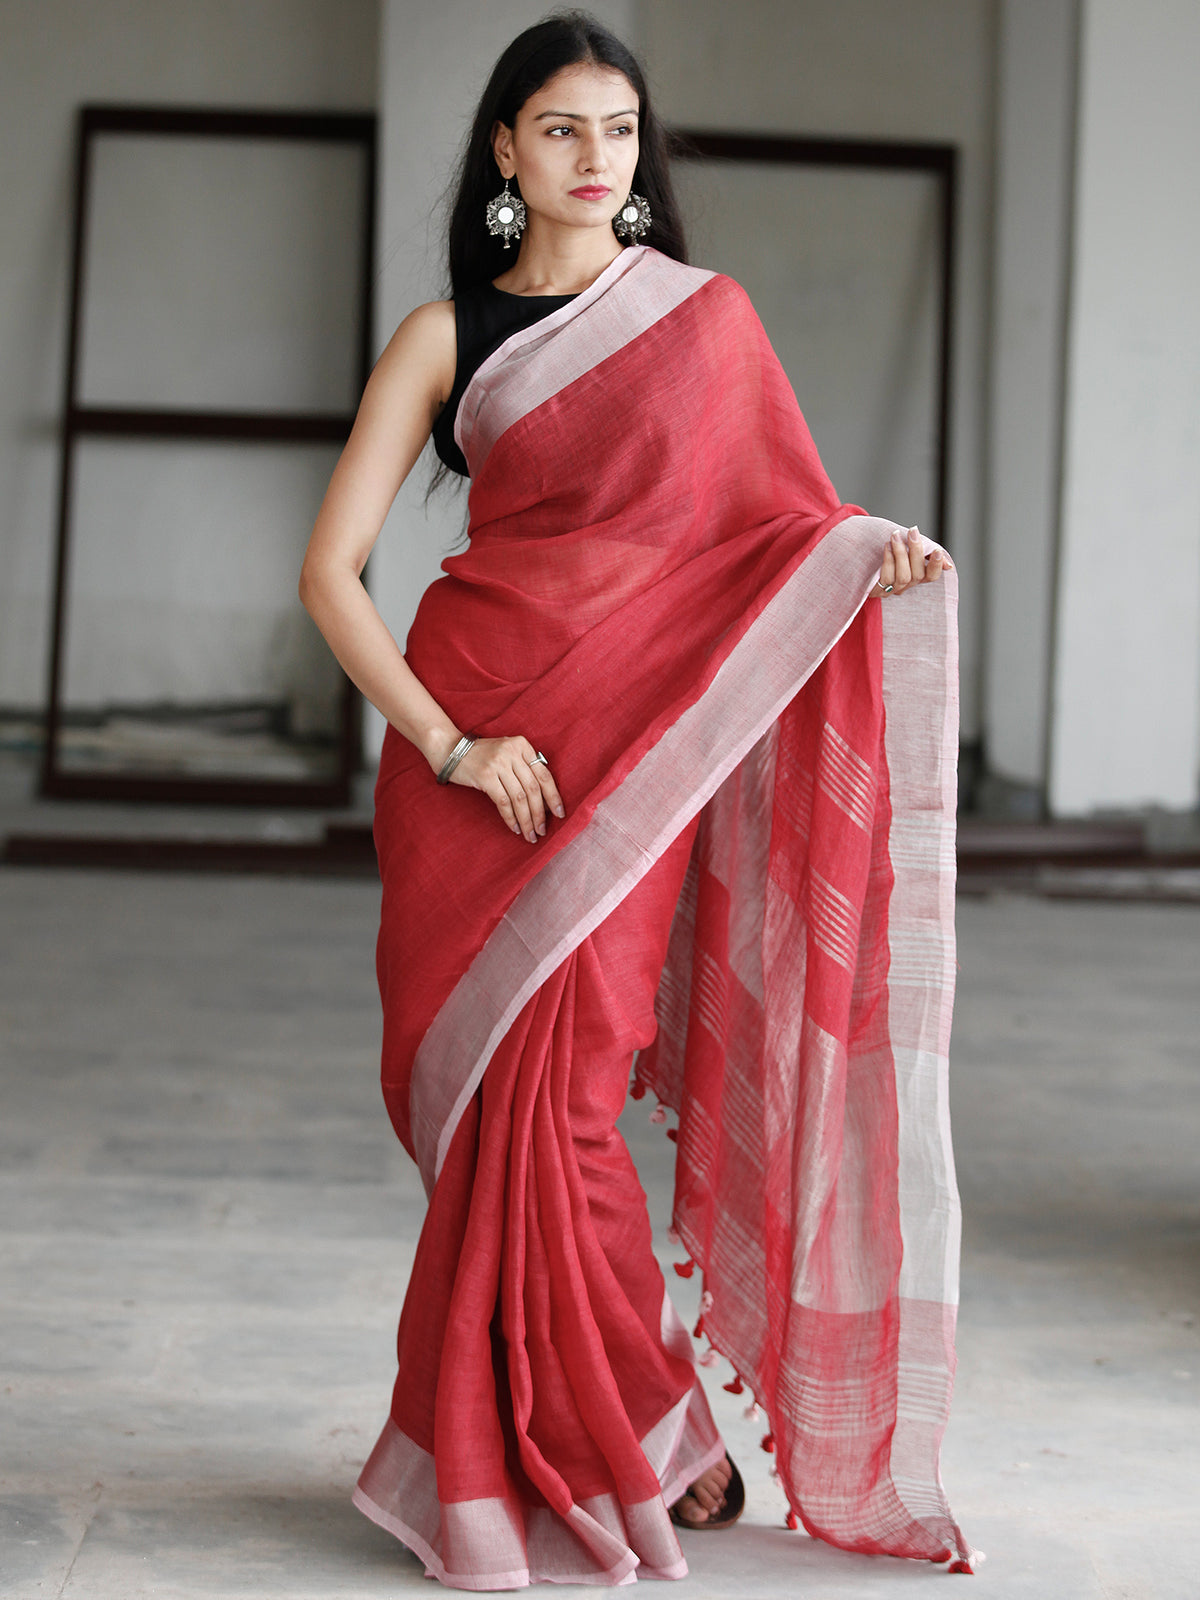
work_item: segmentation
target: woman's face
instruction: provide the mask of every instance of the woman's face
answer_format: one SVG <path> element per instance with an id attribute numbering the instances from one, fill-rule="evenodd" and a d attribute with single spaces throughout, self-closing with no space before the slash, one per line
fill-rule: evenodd
<path id="1" fill-rule="evenodd" d="M 500 171 L 506 179 L 515 175 L 531 218 L 538 216 L 569 226 L 608 226 L 630 193 L 638 157 L 638 94 L 618 69 L 581 63 L 560 70 L 519 109 L 512 131 L 498 123 L 493 134 L 493 148 Z"/>

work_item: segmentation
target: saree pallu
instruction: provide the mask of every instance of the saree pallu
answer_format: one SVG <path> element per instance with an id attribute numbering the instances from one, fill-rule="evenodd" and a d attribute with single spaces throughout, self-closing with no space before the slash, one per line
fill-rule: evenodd
<path id="1" fill-rule="evenodd" d="M 463 1589 L 515 1587 L 536 1579 L 611 1584 L 687 1571 L 665 1507 L 724 1452 L 694 1372 L 694 1357 L 650 1254 L 644 1199 L 615 1128 L 635 1050 L 637 1079 L 679 1114 L 674 1225 L 705 1276 L 705 1331 L 768 1412 L 781 1485 L 808 1532 L 849 1549 L 943 1561 L 968 1556 L 942 1491 L 937 1463 L 952 1384 L 959 1223 L 945 1082 L 954 974 L 953 901 L 957 729 L 955 575 L 887 604 L 867 603 L 892 524 L 839 503 L 759 320 L 737 283 L 638 246 L 626 249 L 582 295 L 505 342 L 478 370 L 461 401 L 455 432 L 471 470 L 470 543 L 424 596 L 405 648 L 410 665 L 459 727 L 484 735 L 521 733 L 547 753 L 568 812 L 535 847 L 505 830 L 485 797 L 460 786 L 438 789 L 424 759 L 389 727 L 376 790 L 376 837 L 384 894 L 377 958 L 384 1012 L 383 1093 L 397 1133 L 419 1165 L 431 1202 L 402 1316 L 393 1411 L 355 1491 L 359 1507 L 414 1548 L 432 1574 Z"/>

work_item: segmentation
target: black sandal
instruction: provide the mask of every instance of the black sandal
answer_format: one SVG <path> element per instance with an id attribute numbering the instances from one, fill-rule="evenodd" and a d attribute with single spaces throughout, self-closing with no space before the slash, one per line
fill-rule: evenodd
<path id="1" fill-rule="evenodd" d="M 724 1529 L 733 1525 L 741 1517 L 745 1504 L 745 1494 L 744 1483 L 738 1470 L 727 1452 L 725 1459 L 731 1470 L 731 1477 L 725 1491 L 724 1505 L 714 1513 L 709 1513 L 704 1521 L 694 1522 L 688 1520 L 678 1513 L 678 1501 L 668 1509 L 670 1518 L 676 1526 L 693 1531 L 711 1531 Z M 691 1492 L 690 1488 L 681 1499 Z"/>

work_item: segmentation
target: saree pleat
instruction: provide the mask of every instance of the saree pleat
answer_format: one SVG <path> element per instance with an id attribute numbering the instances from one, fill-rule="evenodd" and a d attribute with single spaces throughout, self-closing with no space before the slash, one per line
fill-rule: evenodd
<path id="1" fill-rule="evenodd" d="M 419 1243 L 398 1337 L 399 1372 L 387 1435 L 363 1474 L 357 1503 L 410 1541 L 438 1576 L 460 1587 L 506 1587 L 533 1580 L 620 1582 L 637 1566 L 668 1576 L 686 1571 L 664 1506 L 722 1450 L 696 1375 L 689 1337 L 670 1312 L 640 1182 L 616 1123 L 626 1097 L 633 1052 L 653 1037 L 655 991 L 695 828 L 689 826 L 617 909 L 538 990 L 505 1037 L 451 1143 Z M 421 1502 L 428 1508 L 423 1525 L 406 1520 Z M 498 1506 L 506 1555 L 497 1563 Z"/>
<path id="2" fill-rule="evenodd" d="M 955 576 L 895 603 L 866 605 L 892 525 L 839 502 L 762 327 L 739 286 L 639 246 L 626 249 L 583 295 L 512 337 L 480 367 L 462 399 L 455 431 L 472 471 L 470 543 L 424 596 L 405 649 L 411 666 L 459 726 L 481 734 L 522 733 L 547 752 L 568 812 L 534 848 L 504 830 L 485 797 L 455 786 L 438 790 L 422 758 L 389 727 L 376 790 L 376 840 L 385 895 L 376 957 L 384 1006 L 383 1094 L 398 1134 L 419 1165 L 431 1201 L 402 1315 L 392 1413 L 360 1481 L 356 1503 L 420 1554 L 432 1575 L 461 1588 L 509 1588 L 540 1579 L 612 1584 L 687 1571 L 665 1509 L 723 1450 L 696 1377 L 691 1342 L 665 1295 L 638 1178 L 615 1131 L 635 1050 L 639 1078 L 680 1114 L 674 1221 L 705 1277 L 707 1333 L 768 1410 L 783 1491 L 810 1532 L 850 1549 L 937 1560 L 969 1555 L 939 1483 L 938 1456 L 953 1376 L 959 1218 L 945 1093 L 952 985 L 956 725 Z"/>

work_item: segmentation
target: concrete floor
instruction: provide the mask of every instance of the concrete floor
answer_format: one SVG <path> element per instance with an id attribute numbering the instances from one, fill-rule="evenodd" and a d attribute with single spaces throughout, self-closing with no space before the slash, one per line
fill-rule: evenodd
<path id="1" fill-rule="evenodd" d="M 423 1205 L 418 1184 L 385 1119 L 376 1084 L 378 1021 L 372 962 L 378 890 L 353 882 L 9 870 L 0 874 L 0 997 L 4 1106 L 0 1135 L 0 1594 L 80 1600 L 385 1597 L 433 1592 L 414 1559 L 350 1507 L 349 1489 L 384 1416 L 392 1377 L 392 1336 Z M 1200 1328 L 1197 1056 L 1200 907 L 1059 904 L 1007 898 L 963 902 L 953 1108 L 966 1219 L 958 1390 L 943 1474 L 967 1536 L 988 1554 L 970 1594 L 1061 1600 L 1195 1600 L 1200 1593 Z M 720 1538 L 687 1540 L 692 1573 L 679 1593 L 696 1596 L 880 1597 L 965 1581 L 924 1565 L 850 1556 L 783 1529 L 783 1499 L 720 1368 L 712 1375 L 721 1425 L 749 1483 L 744 1523 Z M 628 1123 L 658 1223 L 667 1219 L 672 1147 L 636 1105 Z"/>

